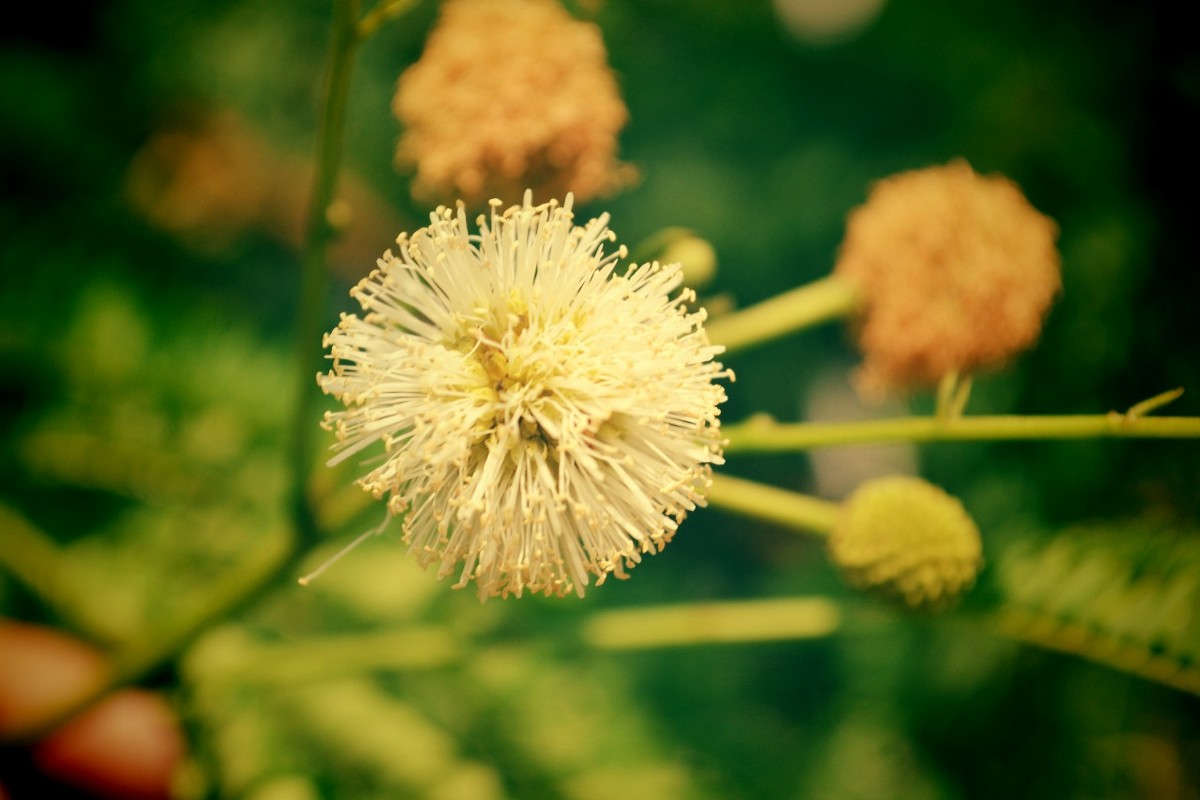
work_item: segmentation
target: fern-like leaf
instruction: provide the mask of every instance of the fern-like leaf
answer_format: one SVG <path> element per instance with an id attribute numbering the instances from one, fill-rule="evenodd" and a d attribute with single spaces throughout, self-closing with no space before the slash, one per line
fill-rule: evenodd
<path id="1" fill-rule="evenodd" d="M 994 576 L 1002 597 L 997 624 L 1006 635 L 1053 649 L 1070 652 L 1200 696 L 1200 531 L 1175 529 L 1153 520 L 1133 520 L 1126 523 L 1068 529 L 1048 543 L 1025 542 L 1010 548 L 998 558 Z"/>

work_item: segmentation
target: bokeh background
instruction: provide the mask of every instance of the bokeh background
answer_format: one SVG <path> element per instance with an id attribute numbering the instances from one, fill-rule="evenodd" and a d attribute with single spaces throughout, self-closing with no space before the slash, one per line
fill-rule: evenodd
<path id="1" fill-rule="evenodd" d="M 1200 698 L 1138 674 L 1150 662 L 1200 668 L 1200 448 L 1183 440 L 870 447 L 729 460 L 727 472 L 838 500 L 871 474 L 916 471 L 960 497 L 983 529 L 987 567 L 963 607 L 943 617 L 915 617 L 844 588 L 817 541 L 710 509 L 693 515 L 669 549 L 586 598 L 479 602 L 413 567 L 393 534 L 369 542 L 306 590 L 286 582 L 146 679 L 180 714 L 189 754 L 172 785 L 180 797 L 683 798 L 1200 798 Z M 277 552 L 287 533 L 285 437 L 297 366 L 291 349 L 300 244 L 328 34 L 329 3 L 312 0 L 110 0 L 27 5 L 0 33 L 0 617 L 48 624 L 114 653 L 156 641 L 234 577 Z M 719 272 L 701 294 L 714 310 L 747 305 L 829 273 L 848 214 L 878 177 L 959 157 L 1018 181 L 1034 205 L 1060 223 L 1065 286 L 1038 347 L 1007 370 L 976 381 L 971 413 L 1106 413 L 1179 385 L 1189 390 L 1170 411 L 1200 416 L 1200 284 L 1194 230 L 1200 55 L 1180 7 L 1169 3 L 748 0 L 594 0 L 569 7 L 600 25 L 630 113 L 620 154 L 641 172 L 638 184 L 580 213 L 610 212 L 619 240 L 632 246 L 670 225 L 691 228 L 715 246 Z M 337 284 L 328 319 L 351 306 L 344 292 L 401 231 L 418 227 L 426 214 L 391 161 L 399 129 L 389 109 L 397 75 L 419 55 L 436 6 L 428 0 L 362 47 L 351 92 L 342 194 L 354 216 L 332 259 Z M 841 609 L 837 630 L 806 640 L 601 653 L 579 637 L 592 614 L 661 604 L 815 595 Z M 848 379 L 857 358 L 845 326 L 831 325 L 735 356 L 726 420 L 764 411 L 786 421 L 929 411 L 926 396 L 879 408 L 860 403 Z M 343 471 L 326 475 L 329 551 L 379 521 Z M 1018 607 L 1037 619 L 1049 649 L 997 634 L 995 613 Z M 33 781 L 22 754 L 5 751 L 0 767 Z"/>

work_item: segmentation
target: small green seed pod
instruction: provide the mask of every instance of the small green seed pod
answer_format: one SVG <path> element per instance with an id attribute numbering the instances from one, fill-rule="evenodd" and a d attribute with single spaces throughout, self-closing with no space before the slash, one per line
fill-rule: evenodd
<path id="1" fill-rule="evenodd" d="M 973 583 L 983 562 L 980 532 L 959 501 L 921 478 L 894 475 L 863 484 L 842 506 L 828 542 L 830 557 L 852 586 L 873 591 L 898 599 L 911 608 L 937 611 L 951 606 Z"/>

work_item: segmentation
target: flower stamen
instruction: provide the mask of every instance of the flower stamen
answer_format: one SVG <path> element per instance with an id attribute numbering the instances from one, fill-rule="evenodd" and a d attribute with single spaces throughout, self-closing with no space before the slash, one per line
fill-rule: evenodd
<path id="1" fill-rule="evenodd" d="M 479 234 L 469 234 L 464 208 L 437 210 L 427 227 L 402 237 L 352 293 L 363 307 L 363 316 L 349 314 L 325 340 L 334 366 L 317 381 L 346 408 L 327 414 L 325 425 L 337 435 L 338 462 L 380 441 L 385 455 L 359 482 L 402 518 L 403 537 L 422 566 L 438 564 L 439 578 L 456 573 L 458 589 L 474 580 L 481 598 L 533 592 L 582 594 L 592 579 L 598 586 L 610 573 L 620 578 L 646 554 L 661 551 L 686 514 L 702 503 L 712 464 L 722 463 L 718 407 L 726 395 L 716 380 L 733 375 L 713 359 L 722 350 L 709 344 L 701 325 L 704 315 L 687 307 L 694 297 L 681 287 L 678 265 L 644 264 L 616 273 L 625 248 L 604 252 L 613 238 L 605 215 L 579 227 L 572 222 L 572 198 L 534 206 L 528 192 L 524 203 L 479 219 Z"/>

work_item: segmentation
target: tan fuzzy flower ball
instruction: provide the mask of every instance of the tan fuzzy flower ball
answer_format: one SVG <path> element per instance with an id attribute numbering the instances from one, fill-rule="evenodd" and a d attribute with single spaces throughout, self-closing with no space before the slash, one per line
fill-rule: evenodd
<path id="1" fill-rule="evenodd" d="M 496 196 L 506 202 L 519 201 L 527 187 L 539 198 L 572 192 L 579 203 L 610 193 L 633 180 L 633 168 L 617 161 L 617 138 L 628 117 L 598 26 L 572 18 L 556 0 L 447 0 L 419 60 L 402 74 L 392 106 L 404 129 L 395 156 L 401 169 L 415 169 L 414 194 L 423 200 L 445 202 L 460 198 L 470 207 Z"/>
<path id="2" fill-rule="evenodd" d="M 1056 223 L 1033 208 L 1013 182 L 1001 176 L 980 176 L 962 159 L 945 165 L 902 173 L 876 183 L 866 203 L 851 213 L 835 272 L 856 282 L 864 298 L 856 332 L 864 358 L 858 385 L 868 394 L 930 386 L 950 372 L 967 373 L 1000 365 L 1038 340 L 1046 312 L 1061 286 Z"/>

